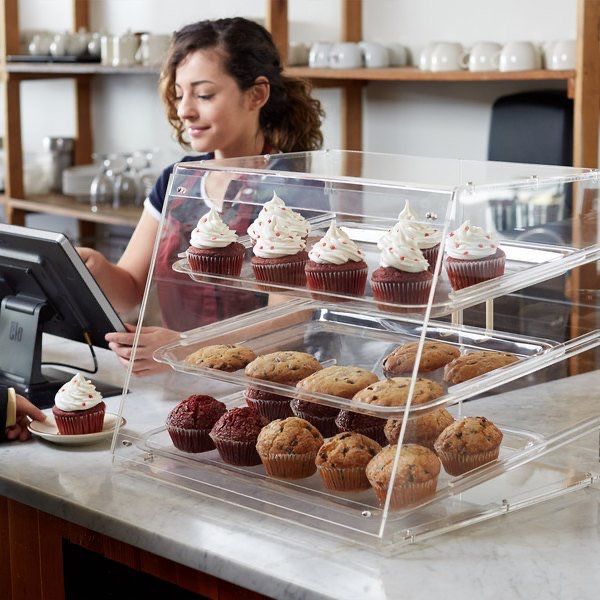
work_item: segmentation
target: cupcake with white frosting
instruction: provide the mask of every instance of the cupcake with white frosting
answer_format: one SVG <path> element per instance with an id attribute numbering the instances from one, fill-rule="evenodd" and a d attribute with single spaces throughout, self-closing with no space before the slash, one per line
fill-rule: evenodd
<path id="1" fill-rule="evenodd" d="M 239 276 L 242 268 L 245 251 L 244 246 L 237 241 L 237 234 L 224 223 L 214 206 L 209 212 L 201 217 L 196 227 L 191 233 L 190 246 L 187 251 L 188 262 L 192 270 L 197 272 Z"/>
<path id="2" fill-rule="evenodd" d="M 262 229 L 272 217 L 276 217 L 285 227 L 287 231 L 298 236 L 306 242 L 311 229 L 310 223 L 300 214 L 287 207 L 282 199 L 274 192 L 272 199 L 264 204 L 257 217 L 248 228 L 247 232 L 254 246 L 260 237 Z"/>
<path id="3" fill-rule="evenodd" d="M 418 246 L 416 241 L 408 236 L 403 229 L 398 229 L 394 235 L 388 237 L 387 242 L 381 249 L 379 268 L 374 271 L 371 277 L 371 285 L 374 298 L 379 301 L 414 305 L 427 304 L 433 276 L 429 269 L 429 264 Z"/>
<path id="4" fill-rule="evenodd" d="M 257 280 L 284 284 L 305 286 L 306 282 L 305 267 L 308 260 L 305 241 L 294 230 L 289 228 L 289 221 L 276 214 L 272 214 L 261 221 L 260 225 L 254 231 L 257 239 L 253 249 L 252 267 Z"/>
<path id="5" fill-rule="evenodd" d="M 344 231 L 336 227 L 334 221 L 330 226 L 324 237 L 319 240 L 312 248 L 309 253 L 309 260 L 306 266 L 306 274 L 308 287 L 312 290 L 316 290 L 355 295 L 360 295 L 364 294 L 368 270 L 362 252 L 355 242 L 351 240 Z"/>
<path id="6" fill-rule="evenodd" d="M 445 246 L 445 266 L 452 288 L 458 290 L 485 281 L 502 276 L 505 268 L 505 253 L 499 248 L 498 243 L 493 235 L 485 232 L 482 228 L 472 225 L 468 219 L 457 229 L 449 234 Z"/>
<path id="7" fill-rule="evenodd" d="M 404 209 L 398 214 L 398 222 L 389 230 L 383 236 L 378 243 L 379 250 L 383 250 L 388 245 L 390 240 L 401 231 L 408 237 L 414 240 L 428 262 L 430 270 L 433 271 L 438 255 L 443 234 L 441 230 L 428 223 L 419 222 L 416 214 L 411 210 L 408 200 L 406 200 Z"/>
<path id="8" fill-rule="evenodd" d="M 52 410 L 60 435 L 72 435 L 102 432 L 105 412 L 105 404 L 101 395 L 90 381 L 86 379 L 78 372 L 72 379 L 60 388 L 55 397 L 55 404 Z"/>

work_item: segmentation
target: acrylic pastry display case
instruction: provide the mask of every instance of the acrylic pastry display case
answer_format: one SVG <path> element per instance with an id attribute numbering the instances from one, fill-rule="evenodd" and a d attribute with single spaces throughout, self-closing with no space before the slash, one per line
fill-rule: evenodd
<path id="1" fill-rule="evenodd" d="M 590 485 L 596 480 L 600 407 L 593 399 L 572 405 L 567 398 L 553 397 L 551 381 L 597 367 L 600 338 L 598 305 L 593 286 L 598 277 L 600 246 L 598 239 L 598 173 L 590 170 L 548 166 L 466 161 L 337 151 L 324 151 L 178 164 L 175 169 L 164 208 L 139 322 L 142 326 L 161 326 L 177 332 L 152 355 L 162 368 L 156 379 L 157 401 L 133 406 L 125 394 L 120 409 L 128 424 L 114 436 L 113 447 L 115 462 L 160 480 L 246 508 L 358 542 L 389 549 Z M 244 391 L 249 387 L 293 400 L 301 395 L 295 386 L 246 376 L 244 369 L 224 370 L 195 365 L 187 358 L 199 349 L 214 344 L 234 344 L 252 349 L 256 356 L 287 350 L 312 354 L 324 368 L 336 365 L 360 367 L 385 380 L 384 360 L 396 347 L 416 342 L 417 366 L 405 374 L 409 391 L 404 403 L 377 404 L 315 391 L 300 396 L 317 405 L 398 421 L 401 439 L 414 420 L 444 408 L 457 420 L 467 416 L 485 416 L 503 433 L 498 458 L 459 475 L 450 476 L 442 466 L 434 494 L 406 505 L 394 505 L 392 484 L 383 500 L 370 489 L 350 493 L 327 489 L 318 474 L 293 480 L 269 477 L 262 465 L 248 467 L 225 464 L 216 450 L 198 453 L 182 452 L 174 446 L 164 424 L 175 405 L 191 394 L 209 394 L 231 407 L 246 406 Z M 310 223 L 307 250 L 320 243 L 331 227 L 337 227 L 359 248 L 369 271 L 364 293 L 309 288 L 308 284 L 257 280 L 252 263 L 254 252 L 248 228 L 275 194 Z M 407 202 L 417 225 L 436 230 L 442 240 L 437 259 L 430 265 L 431 287 L 426 300 L 382 299 L 373 295 L 371 276 L 380 265 L 381 239 L 395 225 Z M 445 244 L 464 223 L 483 228 L 506 254 L 504 274 L 455 290 L 447 274 Z M 240 275 L 201 272 L 187 260 L 191 233 L 212 206 L 245 248 Z M 487 352 L 494 357 L 512 355 L 511 364 L 455 382 L 446 380 L 443 367 L 426 372 L 418 369 L 425 342 L 442 342 L 460 356 Z M 412 403 L 415 387 L 420 376 L 435 382 L 441 391 L 427 402 Z M 391 466 L 392 482 L 399 470 L 400 442 Z"/>

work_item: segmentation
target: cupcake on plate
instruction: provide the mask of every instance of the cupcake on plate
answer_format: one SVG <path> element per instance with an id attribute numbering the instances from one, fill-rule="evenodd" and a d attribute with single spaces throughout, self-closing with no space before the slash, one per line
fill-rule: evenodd
<path id="1" fill-rule="evenodd" d="M 308 260 L 305 241 L 291 229 L 289 229 L 288 220 L 282 220 L 277 214 L 263 219 L 256 232 L 256 242 L 253 247 L 253 257 L 251 263 L 256 280 L 284 284 L 302 286 L 306 284 L 305 266 Z"/>
<path id="2" fill-rule="evenodd" d="M 52 410 L 58 430 L 61 435 L 72 435 L 96 433 L 102 431 L 106 406 L 100 393 L 91 382 L 83 377 L 81 373 L 77 373 L 72 379 L 60 388 L 55 397 L 55 404 Z"/>
<path id="3" fill-rule="evenodd" d="M 389 508 L 395 510 L 422 502 L 435 495 L 439 473 L 441 468 L 440 461 L 434 452 L 425 447 L 414 444 L 405 444 L 400 450 L 399 462 L 392 488 L 392 493 Z M 369 462 L 366 468 L 366 475 L 376 494 L 380 506 L 384 506 L 391 481 L 392 471 L 397 450 L 397 445 L 386 447 Z"/>
<path id="4" fill-rule="evenodd" d="M 403 440 L 403 443 L 413 443 L 421 445 L 433 450 L 435 442 L 444 429 L 454 422 L 454 417 L 444 408 L 413 417 L 408 420 Z M 402 423 L 402 419 L 396 419 L 392 418 L 387 420 L 384 429 L 385 436 L 389 444 L 397 444 Z"/>
<path id="5" fill-rule="evenodd" d="M 337 427 L 340 432 L 354 432 L 359 433 L 377 442 L 382 445 L 386 445 L 386 439 L 384 433 L 385 419 L 347 410 L 340 410 L 335 422 Z"/>
<path id="6" fill-rule="evenodd" d="M 446 472 L 453 476 L 460 475 L 498 458 L 500 446 L 503 436 L 502 432 L 490 421 L 484 417 L 467 417 L 446 427 L 435 442 L 434 447 L 444 466 Z"/>
<path id="7" fill-rule="evenodd" d="M 251 466 L 260 464 L 261 460 L 256 450 L 256 444 L 259 433 L 264 425 L 264 421 L 258 413 L 249 407 L 239 407 L 231 410 L 222 415 L 213 427 L 209 434 L 213 441 L 223 461 L 230 464 L 240 466 Z"/>
<path id="8" fill-rule="evenodd" d="M 381 447 L 375 440 L 358 433 L 344 432 L 336 435 L 326 441 L 319 450 L 316 459 L 316 466 L 326 488 L 331 490 L 344 492 L 368 489 L 370 485 L 365 472 L 367 465 L 375 455 L 381 451 Z"/>
<path id="9" fill-rule="evenodd" d="M 487 233 L 479 227 L 472 225 L 467 219 L 459 228 L 449 234 L 445 247 L 445 267 L 453 290 L 459 290 L 478 283 L 503 276 L 505 267 L 505 254 L 498 246 L 497 241 L 493 235 Z"/>
<path id="10" fill-rule="evenodd" d="M 256 448 L 265 468 L 266 473 L 271 476 L 289 479 L 298 479 L 308 477 L 316 471 L 315 459 L 318 451 L 323 443 L 323 438 L 317 429 L 307 421 L 296 417 L 290 417 L 282 420 L 278 419 L 271 422 L 262 429 L 257 439 Z"/>
<path id="11" fill-rule="evenodd" d="M 248 228 L 247 232 L 254 245 L 259 237 L 261 228 L 271 217 L 275 216 L 284 226 L 286 231 L 299 237 L 306 242 L 311 230 L 311 225 L 303 216 L 286 206 L 284 201 L 274 192 L 272 199 L 264 204 L 256 219 L 251 224 Z"/>
<path id="12" fill-rule="evenodd" d="M 226 411 L 226 405 L 210 396 L 204 395 L 192 395 L 177 404 L 168 415 L 166 422 L 167 430 L 175 447 L 184 452 L 197 453 L 213 450 L 215 446 L 209 434 L 213 426 Z"/>
<path id="13" fill-rule="evenodd" d="M 335 226 L 334 220 L 325 235 L 313 246 L 308 255 L 310 260 L 306 265 L 306 274 L 308 287 L 313 290 L 355 295 L 363 295 L 367 278 L 368 268 L 363 258 L 363 254 L 355 242 L 351 240 L 345 232 Z"/>
<path id="14" fill-rule="evenodd" d="M 416 243 L 429 265 L 429 269 L 433 271 L 438 256 L 443 233 L 442 231 L 430 224 L 418 222 L 418 217 L 410 208 L 408 200 L 406 200 L 404 209 L 398 214 L 398 222 L 382 237 L 378 243 L 379 250 L 382 250 L 389 246 L 389 241 L 401 231 Z"/>
<path id="15" fill-rule="evenodd" d="M 222 221 L 216 209 L 212 207 L 208 213 L 201 217 L 196 227 L 191 234 L 190 245 L 187 251 L 187 258 L 191 269 L 196 272 L 240 276 L 245 252 L 244 246 L 237 241 L 237 234 Z"/>
<path id="16" fill-rule="evenodd" d="M 371 285 L 374 298 L 379 301 L 415 305 L 427 303 L 432 283 L 433 276 L 429 268 L 429 264 L 415 242 L 403 230 L 399 230 L 387 239 L 387 244 L 382 248 L 380 256 L 380 267 L 371 274 Z"/>
<path id="17" fill-rule="evenodd" d="M 256 379 L 278 383 L 290 386 L 295 386 L 297 382 L 322 369 L 320 362 L 313 356 L 307 353 L 294 351 L 280 351 L 260 356 L 248 364 L 245 370 L 245 375 Z M 245 390 L 245 398 L 248 405 L 256 410 L 268 421 L 275 419 L 283 419 L 293 415 L 290 405 L 291 398 L 250 386 Z"/>

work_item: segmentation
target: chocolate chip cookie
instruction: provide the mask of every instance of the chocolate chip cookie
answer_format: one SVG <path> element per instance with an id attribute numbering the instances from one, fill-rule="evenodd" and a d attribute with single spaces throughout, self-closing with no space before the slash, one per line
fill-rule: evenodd
<path id="1" fill-rule="evenodd" d="M 476 351 L 459 357 L 447 364 L 444 370 L 444 380 L 453 384 L 457 384 L 468 380 L 489 372 L 501 367 L 517 362 L 519 360 L 514 354 L 486 351 Z"/>
<path id="2" fill-rule="evenodd" d="M 431 372 L 446 365 L 454 359 L 460 356 L 460 352 L 457 346 L 435 341 L 425 341 L 420 359 L 419 372 Z M 418 347 L 419 342 L 411 342 L 398 347 L 385 358 L 383 364 L 383 369 L 385 374 L 390 377 L 406 373 L 412 372 Z"/>
<path id="3" fill-rule="evenodd" d="M 213 345 L 204 347 L 197 350 L 185 358 L 185 363 L 189 365 L 210 368 L 230 372 L 236 371 L 244 367 L 256 358 L 255 354 L 250 348 L 234 345 L 222 344 L 220 345 Z"/>
<path id="4" fill-rule="evenodd" d="M 354 395 L 353 401 L 382 406 L 403 406 L 406 402 L 408 395 L 411 377 L 395 377 L 389 379 L 378 381 L 361 390 Z M 440 384 L 431 380 L 424 378 L 418 378 L 416 382 L 412 402 L 414 404 L 422 404 L 435 399 L 443 395 L 444 390 Z"/>

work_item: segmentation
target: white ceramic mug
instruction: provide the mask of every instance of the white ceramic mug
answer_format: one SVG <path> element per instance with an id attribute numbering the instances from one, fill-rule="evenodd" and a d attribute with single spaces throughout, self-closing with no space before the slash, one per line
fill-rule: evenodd
<path id="1" fill-rule="evenodd" d="M 100 50 L 101 64 L 107 66 L 112 66 L 114 42 L 113 38 L 114 36 L 107 34 L 101 36 L 100 41 Z"/>
<path id="2" fill-rule="evenodd" d="M 532 42 L 526 41 L 513 41 L 505 44 L 498 58 L 498 62 L 499 70 L 505 72 L 510 71 L 533 70 L 541 68 L 541 56 L 540 52 Z"/>
<path id="3" fill-rule="evenodd" d="M 392 43 L 387 45 L 389 56 L 389 62 L 390 66 L 399 67 L 405 67 L 408 63 L 408 51 L 406 47 L 398 43 Z"/>
<path id="4" fill-rule="evenodd" d="M 309 55 L 309 67 L 314 68 L 324 68 L 329 67 L 329 54 L 333 44 L 329 42 L 316 42 L 311 47 Z"/>
<path id="5" fill-rule="evenodd" d="M 576 43 L 573 39 L 568 41 L 560 41 L 553 44 L 549 53 L 549 61 L 546 66 L 549 70 L 568 70 L 576 68 Z"/>
<path id="6" fill-rule="evenodd" d="M 145 66 L 157 66 L 161 65 L 169 47 L 171 36 L 167 34 L 159 34 L 143 33 L 140 37 L 140 45 L 136 55 L 136 61 Z"/>
<path id="7" fill-rule="evenodd" d="M 303 66 L 308 65 L 310 49 L 307 44 L 299 42 L 290 42 L 288 49 L 288 55 L 287 64 L 290 66 Z"/>
<path id="8" fill-rule="evenodd" d="M 420 51 L 419 56 L 418 66 L 420 70 L 427 71 L 431 71 L 431 56 L 433 51 L 439 42 L 430 42 L 427 46 Z"/>
<path id="9" fill-rule="evenodd" d="M 467 54 L 461 44 L 457 42 L 441 42 L 436 45 L 431 54 L 431 63 L 430 70 L 434 72 L 444 72 L 461 70 L 465 68 L 465 61 Z"/>
<path id="10" fill-rule="evenodd" d="M 500 44 L 493 42 L 477 42 L 468 53 L 466 65 L 469 71 L 476 72 L 498 70 L 498 58 L 502 48 Z"/>
<path id="11" fill-rule="evenodd" d="M 28 45 L 28 50 L 31 55 L 46 55 L 50 54 L 50 48 L 53 41 L 53 36 L 48 33 L 40 33 L 34 34 Z"/>
<path id="12" fill-rule="evenodd" d="M 336 69 L 345 69 L 358 68 L 362 66 L 362 56 L 361 49 L 358 44 L 350 42 L 341 42 L 333 45 L 329 53 L 329 67 Z"/>
<path id="13" fill-rule="evenodd" d="M 68 38 L 69 34 L 67 32 L 55 34 L 51 43 L 49 49 L 50 54 L 55 57 L 60 57 L 65 56 L 68 52 Z"/>
<path id="14" fill-rule="evenodd" d="M 390 57 L 388 48 L 381 44 L 374 42 L 361 41 L 359 45 L 362 52 L 362 57 L 366 68 L 384 68 L 390 66 Z"/>

